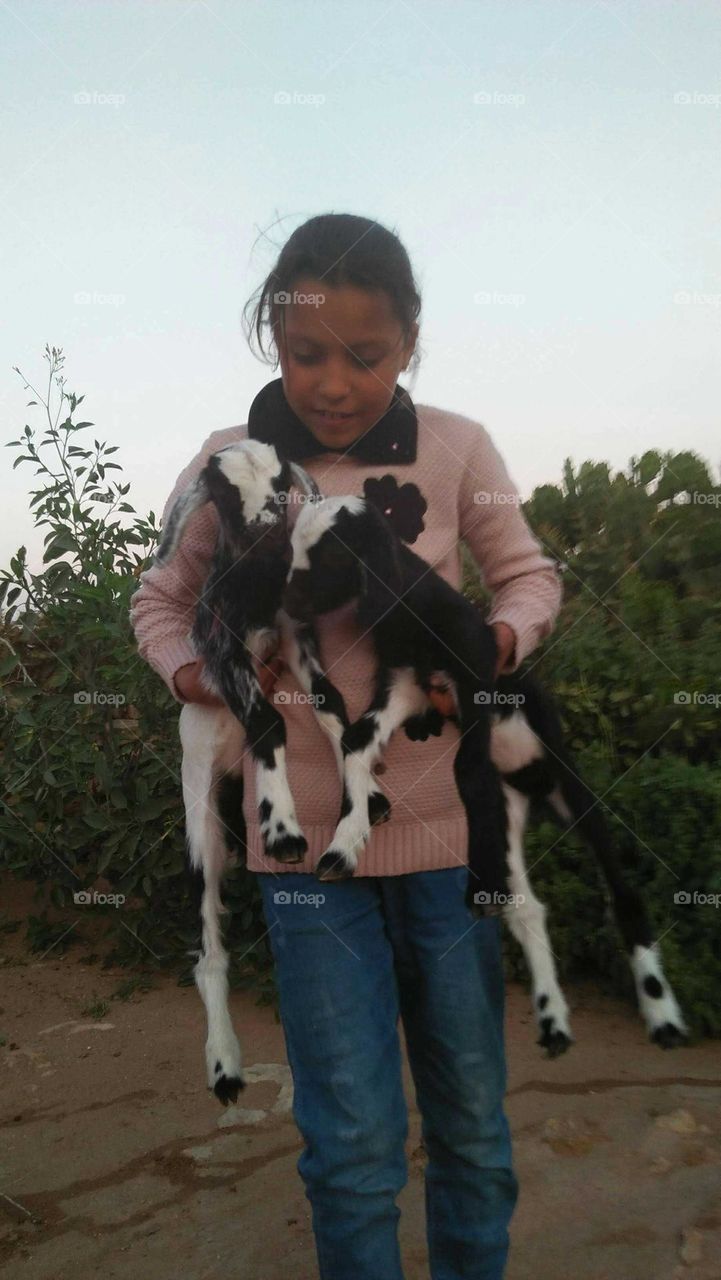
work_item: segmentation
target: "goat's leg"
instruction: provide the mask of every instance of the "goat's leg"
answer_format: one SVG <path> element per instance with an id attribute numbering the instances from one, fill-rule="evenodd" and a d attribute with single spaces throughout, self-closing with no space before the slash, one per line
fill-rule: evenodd
<path id="1" fill-rule="evenodd" d="M 223 1103 L 234 1102 L 245 1083 L 242 1076 L 240 1046 L 233 1028 L 228 1007 L 227 954 L 223 945 L 220 916 L 227 913 L 220 895 L 221 879 L 230 861 L 229 846 L 234 840 L 226 838 L 218 812 L 216 771 L 219 760 L 222 720 L 230 719 L 225 711 L 188 703 L 180 713 L 180 733 L 183 750 L 181 774 L 186 818 L 186 835 L 190 873 L 199 902 L 202 925 L 202 948 L 194 970 L 194 978 L 206 1010 L 207 1034 L 205 1051 L 208 1086 Z"/>
<path id="2" fill-rule="evenodd" d="M 466 812 L 468 828 L 468 882 L 465 903 L 477 918 L 502 914 L 508 891 L 506 813 L 500 776 L 490 757 L 490 716 L 483 706 L 474 704 L 473 690 L 457 681 L 461 737 L 454 763 L 454 772 L 459 793 Z"/>
<path id="3" fill-rule="evenodd" d="M 307 849 L 307 843 L 299 826 L 287 777 L 285 756 L 286 732 L 282 715 L 265 699 L 251 663 L 228 658 L 213 674 L 228 707 L 244 726 L 250 750 L 256 764 L 256 789 L 260 826 L 266 854 L 283 863 L 294 863 L 301 861 Z"/>
<path id="4" fill-rule="evenodd" d="M 372 823 L 388 816 L 391 806 L 376 786 L 371 771 L 393 733 L 411 716 L 419 714 L 427 705 L 427 697 L 418 684 L 412 668 L 396 668 L 390 671 L 379 670 L 373 702 L 362 717 L 348 727 L 342 738 L 344 761 L 343 797 L 339 822 L 331 844 L 320 859 L 315 874 L 322 880 L 344 879 L 353 875 L 358 865 L 358 856 L 367 843 Z"/>
<path id="5" fill-rule="evenodd" d="M 658 943 L 654 939 L 642 897 L 624 879 L 617 859 L 612 850 L 610 832 L 593 794 L 572 769 L 564 754 L 556 763 L 558 786 L 547 798 L 562 822 L 577 829 L 595 853 L 610 891 L 614 913 L 627 951 L 636 989 L 639 1008 L 651 1040 L 662 1048 L 672 1048 L 684 1043 L 688 1036 L 688 1030 L 673 990 L 664 973 Z"/>
<path id="6" fill-rule="evenodd" d="M 332 745 L 340 778 L 344 778 L 344 754 L 342 745 L 343 735 L 350 726 L 344 700 L 340 692 L 327 676 L 322 667 L 314 628 L 294 624 L 293 620 L 281 613 L 281 625 L 284 638 L 284 646 L 289 666 L 311 701 L 316 717 Z M 371 776 L 369 782 L 368 805 L 370 825 L 389 820 L 391 808 L 390 803 Z"/>
<path id="7" fill-rule="evenodd" d="M 289 667 L 301 687 L 307 695 L 320 725 L 328 737 L 334 752 L 339 775 L 343 775 L 342 737 L 349 724 L 344 701 L 340 692 L 326 676 L 322 668 L 314 629 L 310 626 L 298 624 L 286 614 L 280 612 L 279 619 L 283 641 L 283 652 Z"/>
<path id="8" fill-rule="evenodd" d="M 547 907 L 534 895 L 527 872 L 524 853 L 524 838 L 530 802 L 527 796 L 504 784 L 503 791 L 507 814 L 509 885 L 513 901 L 504 908 L 504 920 L 523 949 L 531 976 L 533 1009 L 540 1036 L 537 1043 L 547 1050 L 550 1058 L 564 1053 L 573 1041 L 570 1028 L 568 1007 L 558 981 L 555 963 L 546 926 Z"/>

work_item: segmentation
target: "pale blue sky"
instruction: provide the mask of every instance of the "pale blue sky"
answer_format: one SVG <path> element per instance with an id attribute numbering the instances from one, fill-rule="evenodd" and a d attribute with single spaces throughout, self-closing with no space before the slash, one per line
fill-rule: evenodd
<path id="1" fill-rule="evenodd" d="M 421 371 L 408 386 L 416 401 L 466 413 L 486 425 L 525 497 L 536 483 L 558 480 L 564 457 L 608 459 L 618 467 L 648 447 L 696 449 L 717 468 L 719 457 L 721 282 L 719 175 L 721 171 L 721 7 L 714 2 L 485 3 L 479 0 L 312 3 L 301 0 L 157 0 L 153 3 L 0 2 L 2 68 L 2 269 L 6 313 L 0 340 L 3 443 L 28 422 L 18 364 L 31 381 L 45 380 L 44 344 L 64 347 L 69 388 L 86 394 L 84 408 L 103 439 L 118 445 L 135 509 L 160 511 L 178 473 L 211 431 L 245 421 L 250 400 L 276 373 L 251 356 L 240 328 L 240 312 L 295 225 L 318 212 L 345 211 L 374 217 L 397 231 L 409 251 L 423 295 Z M 26 507 L 31 470 L 10 471 L 13 453 L 3 449 L 0 456 L 5 494 L 0 564 L 21 544 L 40 548 Z"/>

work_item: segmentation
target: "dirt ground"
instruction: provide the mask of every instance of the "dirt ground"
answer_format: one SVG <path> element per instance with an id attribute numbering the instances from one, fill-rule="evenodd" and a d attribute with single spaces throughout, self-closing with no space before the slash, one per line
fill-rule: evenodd
<path id="1" fill-rule="evenodd" d="M 302 1146 L 290 1112 L 292 1093 L 281 1028 L 270 1008 L 257 1008 L 252 995 L 232 993 L 231 1006 L 251 1080 L 237 1107 L 223 1109 L 206 1089 L 204 1075 L 205 1014 L 196 989 L 156 976 L 153 989 L 122 1000 L 116 994 L 129 971 L 83 964 L 81 947 L 38 958 L 27 950 L 22 929 L 1 935 L 0 1055 L 3 1085 L 0 1107 L 0 1273 L 16 1280 L 131 1280 L 173 1280 L 181 1274 L 189 1280 L 317 1280 L 309 1204 L 295 1166 Z M 507 1280 L 721 1280 L 721 1045 L 714 1041 L 667 1053 L 650 1045 L 634 1009 L 600 997 L 592 987 L 566 988 L 577 1042 L 566 1056 L 549 1062 L 536 1046 L 528 996 L 521 987 L 511 983 L 507 995 L 508 1110 L 521 1193 L 513 1224 Z M 420 1124 L 407 1067 L 405 1081 L 410 1117 L 408 1184 L 400 1196 L 402 1249 L 407 1280 L 427 1280 Z M 109 1001 L 107 1011 L 94 1018 L 89 1008 L 96 999 Z"/>

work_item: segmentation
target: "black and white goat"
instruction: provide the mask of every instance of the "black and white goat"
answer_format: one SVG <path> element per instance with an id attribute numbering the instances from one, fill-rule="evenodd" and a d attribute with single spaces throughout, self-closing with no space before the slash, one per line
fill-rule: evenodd
<path id="1" fill-rule="evenodd" d="M 372 632 L 378 659 L 375 691 L 367 712 L 343 732 L 344 786 L 340 818 L 331 846 L 321 857 L 316 872 L 320 879 L 343 879 L 353 874 L 374 820 L 367 798 L 377 787 L 371 771 L 394 731 L 404 724 L 411 739 L 441 732 L 442 720 L 427 702 L 431 673 L 445 670 L 454 682 L 461 735 L 453 768 L 469 827 L 467 905 L 478 914 L 501 913 L 525 952 L 532 979 L 533 1006 L 542 1045 L 554 1057 L 572 1043 L 567 1004 L 559 985 L 545 923 L 546 909 L 533 893 L 525 866 L 523 842 L 531 801 L 546 800 L 564 825 L 577 828 L 591 845 L 605 877 L 634 978 L 639 1006 L 651 1039 L 666 1049 L 684 1041 L 688 1033 L 674 994 L 665 977 L 641 897 L 624 882 L 595 798 L 579 777 L 565 747 L 560 723 L 549 695 L 530 677 L 515 674 L 494 680 L 495 639 L 476 608 L 397 538 L 385 518 L 363 498 L 327 498 L 301 511 L 292 534 L 292 567 L 284 597 L 284 610 L 300 624 L 358 597 L 358 625 Z M 390 805 L 375 799 L 375 817 L 389 817 Z"/>
<path id="2" fill-rule="evenodd" d="M 202 920 L 202 951 L 193 972 L 206 1009 L 208 1024 L 206 1059 L 209 1084 L 221 1101 L 235 1100 L 242 1085 L 240 1049 L 227 1008 L 227 954 L 223 946 L 219 916 L 225 913 L 220 894 L 220 880 L 228 865 L 232 833 L 242 824 L 242 778 L 243 734 L 255 762 L 259 818 L 266 853 L 283 864 L 301 861 L 308 847 L 297 820 L 285 766 L 286 727 L 281 712 L 265 698 L 255 672 L 253 659 L 263 660 L 276 648 L 279 628 L 283 626 L 288 664 L 308 694 L 319 669 L 312 628 L 304 628 L 302 650 L 294 641 L 294 629 L 278 614 L 289 567 L 288 496 L 293 482 L 312 500 L 321 496 L 313 481 L 301 468 L 280 460 L 271 445 L 244 440 L 210 456 L 201 474 L 171 508 L 156 555 L 158 565 L 172 560 L 190 516 L 210 501 L 218 510 L 218 534 L 211 568 L 197 608 L 192 637 L 199 656 L 204 657 L 203 683 L 225 701 L 225 708 L 188 703 L 181 710 L 179 728 L 182 747 L 182 779 L 188 853 Z M 314 709 L 339 754 L 340 723 L 329 694 L 328 704 Z"/>

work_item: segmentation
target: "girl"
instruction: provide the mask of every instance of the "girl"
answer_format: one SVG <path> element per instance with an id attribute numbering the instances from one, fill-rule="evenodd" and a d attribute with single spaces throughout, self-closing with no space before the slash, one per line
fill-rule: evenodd
<path id="1" fill-rule="evenodd" d="M 306 1144 L 297 1165 L 310 1203 L 321 1280 L 402 1280 L 395 1201 L 408 1176 L 404 1150 L 407 1128 L 397 1021 L 401 1015 L 428 1159 L 425 1177 L 427 1236 L 432 1280 L 500 1280 L 508 1252 L 508 1226 L 518 1193 L 503 1102 L 506 1078 L 503 1031 L 504 991 L 498 917 L 476 921 L 464 905 L 467 825 L 452 773 L 459 730 L 448 720 L 440 737 L 414 743 L 398 732 L 384 755 L 383 785 L 393 806 L 390 821 L 374 830 L 352 880 L 320 884 L 309 874 L 332 838 L 341 796 L 331 747 L 289 672 L 277 660 L 258 672 L 267 695 L 274 697 L 286 720 L 288 775 L 309 853 L 292 871 L 264 859 L 250 767 L 245 778 L 248 869 L 257 873 L 276 968 L 281 1016 L 294 1087 L 294 1117 Z M 416 358 L 420 301 L 407 253 L 394 233 L 363 217 L 334 214 L 313 217 L 293 233 L 260 290 L 247 332 L 266 359 L 262 330 L 269 329 L 283 376 L 265 385 L 250 407 L 247 425 L 213 433 L 179 478 L 163 514 L 219 448 L 246 437 L 271 442 L 285 458 L 301 462 L 326 495 L 358 494 L 377 504 L 404 540 L 455 587 L 460 585 L 459 540 L 470 546 L 494 599 L 489 619 L 498 640 L 498 671 L 512 671 L 552 629 L 560 604 L 559 577 L 526 524 L 503 461 L 482 426 L 464 416 L 415 403 L 396 379 Z M 217 517 L 212 503 L 192 517 L 172 565 L 147 571 L 133 600 L 132 619 L 140 653 L 162 677 L 178 702 L 216 703 L 200 682 L 200 666 L 187 636 L 214 545 Z M 367 706 L 374 667 L 372 641 L 355 626 L 352 606 L 317 620 L 323 662 L 354 720 Z M 446 716 L 453 709 L 450 695 L 438 692 L 433 699 Z M 238 725 L 237 758 L 244 754 Z"/>

